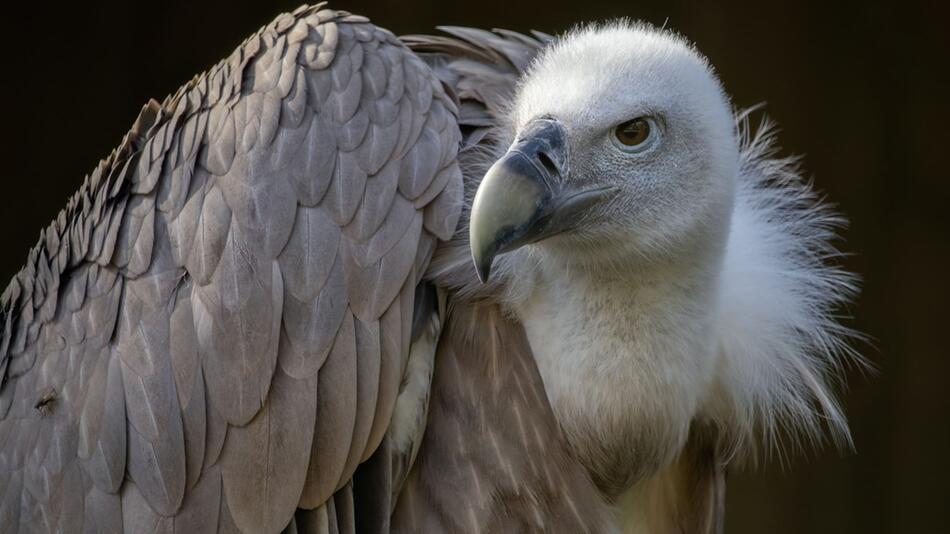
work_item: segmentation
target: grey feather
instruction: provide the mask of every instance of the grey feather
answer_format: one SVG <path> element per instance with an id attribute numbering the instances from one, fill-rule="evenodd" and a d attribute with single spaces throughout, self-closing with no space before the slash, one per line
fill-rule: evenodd
<path id="1" fill-rule="evenodd" d="M 237 139 L 237 149 L 241 154 L 245 154 L 253 149 L 258 140 L 261 121 L 263 101 L 264 95 L 260 92 L 253 92 L 235 103 L 231 110 L 236 131 L 241 133 Z M 239 170 L 238 174 L 245 174 Z"/>
<path id="2" fill-rule="evenodd" d="M 422 221 L 460 176 L 436 172 L 459 145 L 450 108 L 433 102 L 451 102 L 431 72 L 388 32 L 369 26 L 362 18 L 315 7 L 282 16 L 246 41 L 234 54 L 160 103 L 149 102 L 120 146 L 91 174 L 57 219 L 43 233 L 27 264 L 0 298 L 0 522 L 32 531 L 40 520 L 64 530 L 160 532 L 280 530 L 289 525 L 298 507 L 323 510 L 311 515 L 328 533 L 356 531 L 352 476 L 385 439 L 408 354 L 414 291 L 435 245 Z M 425 199 L 408 200 L 396 193 L 407 167 Z M 414 148 L 436 160 L 403 165 L 402 157 Z M 389 499 L 391 487 L 367 490 Z M 359 503 L 383 502 L 361 493 Z"/>
<path id="3" fill-rule="evenodd" d="M 397 295 L 403 282 L 412 270 L 421 233 L 422 217 L 416 213 L 407 229 L 390 250 L 381 257 L 377 264 L 361 267 L 350 250 L 350 244 L 343 248 L 344 267 L 345 280 L 351 307 L 357 317 L 363 320 L 370 320 L 379 317 Z"/>
<path id="4" fill-rule="evenodd" d="M 535 54 L 537 45 L 529 39 L 516 33 L 499 30 L 497 35 L 487 31 L 473 28 L 452 26 L 443 26 L 439 28 L 449 34 L 463 39 L 485 51 L 492 51 L 500 55 L 513 64 L 515 68 L 521 71 L 525 70 Z"/>
<path id="5" fill-rule="evenodd" d="M 292 88 L 288 98 L 284 99 L 281 103 L 282 107 L 280 116 L 282 124 L 285 128 L 297 128 L 305 116 L 307 99 L 307 93 L 308 87 L 303 69 L 296 69 Z"/>
<path id="6" fill-rule="evenodd" d="M 327 212 L 339 226 L 343 226 L 351 220 L 364 194 L 367 175 L 361 168 L 357 161 L 358 156 L 356 152 L 339 152 L 336 161 L 333 178 L 326 196 L 321 204 L 326 208 Z"/>
<path id="7" fill-rule="evenodd" d="M 373 54 L 367 54 L 364 59 L 364 64 L 361 71 L 363 94 L 363 98 L 371 101 L 381 98 L 385 93 L 388 80 L 388 68 L 387 63 L 377 55 Z"/>
<path id="8" fill-rule="evenodd" d="M 88 415 L 93 419 L 87 422 L 85 406 L 80 421 L 80 444 L 77 452 L 80 458 L 88 461 L 83 464 L 90 477 L 102 491 L 114 492 L 118 491 L 125 473 L 126 463 L 126 445 L 127 441 L 125 397 L 120 364 L 118 358 L 108 358 L 108 362 L 104 363 L 105 373 L 105 384 L 91 382 L 92 387 L 101 387 L 104 391 L 101 407 L 97 405 L 93 393 L 87 394 L 86 402 L 93 412 Z M 104 362 L 109 355 L 104 355 L 100 357 Z M 88 454 L 84 456 L 84 443 Z M 98 409 L 100 413 L 94 413 Z"/>
<path id="9" fill-rule="evenodd" d="M 461 183 L 461 170 L 453 163 L 439 174 L 448 174 L 446 185 L 442 191 L 425 209 L 424 225 L 427 230 L 440 239 L 446 241 L 450 239 L 455 232 L 460 215 L 457 206 L 462 203 L 464 194 Z"/>
<path id="10" fill-rule="evenodd" d="M 405 233 L 418 215 L 412 204 L 400 195 L 395 195 L 389 208 L 388 213 L 376 232 L 363 242 L 347 241 L 346 256 L 362 269 L 368 267 L 379 261 L 386 253 L 390 252 L 399 240 Z"/>
<path id="11" fill-rule="evenodd" d="M 404 372 L 402 348 L 403 325 L 401 304 L 398 300 L 393 302 L 379 321 L 379 334 L 378 338 L 379 350 L 378 392 L 374 409 L 373 421 L 361 461 L 367 461 L 377 449 L 390 425 L 392 415 Z M 386 458 L 382 461 L 386 466 L 378 469 L 390 473 L 390 460 L 387 446 Z M 391 487 L 391 480 L 388 475 L 378 487 Z M 391 507 L 386 506 L 386 518 Z M 389 494 L 385 497 L 388 506 Z"/>
<path id="12" fill-rule="evenodd" d="M 323 197 L 333 177 L 333 169 L 336 158 L 336 140 L 331 125 L 319 116 L 315 116 L 307 128 L 307 135 L 302 142 L 298 163 L 288 170 L 289 177 L 297 193 L 298 201 L 304 206 L 315 206 Z"/>
<path id="13" fill-rule="evenodd" d="M 369 445 L 369 440 L 379 393 L 379 386 L 381 359 L 379 340 L 380 326 L 378 321 L 365 322 L 356 317 L 354 322 L 357 357 L 357 392 L 355 422 L 352 441 L 343 472 L 351 472 L 355 470 L 358 464 L 365 460 L 365 452 Z"/>
<path id="14" fill-rule="evenodd" d="M 275 132 L 275 138 L 272 144 L 265 151 L 259 151 L 255 154 L 257 163 L 264 168 L 272 170 L 274 174 L 285 175 L 298 166 L 300 159 L 300 153 L 304 150 L 303 143 L 309 133 L 309 127 L 314 116 L 305 103 L 301 103 L 300 115 L 295 124 L 281 123 L 281 127 Z M 297 186 L 294 180 L 289 180 L 296 191 Z M 306 118 L 306 124 L 303 123 Z"/>
<path id="15" fill-rule="evenodd" d="M 214 532 L 218 526 L 222 495 L 221 478 L 216 468 L 204 473 L 198 484 L 188 491 L 178 513 L 174 519 L 174 532 L 177 534 Z"/>
<path id="16" fill-rule="evenodd" d="M 226 174 L 230 167 L 234 157 L 236 138 L 234 118 L 231 112 L 224 109 L 220 106 L 213 107 L 209 121 L 209 128 L 213 128 L 211 132 L 212 137 L 207 149 L 202 153 L 206 156 L 201 162 L 204 167 L 213 174 L 219 176 Z"/>
<path id="17" fill-rule="evenodd" d="M 128 483 L 123 485 L 121 493 L 121 502 L 122 524 L 123 530 L 127 532 L 146 532 L 151 533 L 172 532 L 171 519 L 163 520 L 150 506 L 134 483 Z"/>
<path id="18" fill-rule="evenodd" d="M 360 166 L 370 175 L 375 175 L 390 160 L 398 139 L 399 123 L 393 122 L 387 126 L 370 124 L 369 129 L 358 150 Z"/>
<path id="19" fill-rule="evenodd" d="M 183 263 L 190 275 L 200 284 L 207 284 L 216 268 L 224 249 L 231 223 L 231 213 L 219 188 L 213 186 L 204 197 L 196 195 L 187 203 L 185 208 L 169 229 L 173 248 L 177 239 L 171 236 L 178 235 L 177 241 L 182 252 L 188 251 Z M 196 210 L 192 213 L 189 208 Z"/>
<path id="20" fill-rule="evenodd" d="M 204 386 L 206 401 L 206 439 L 204 457 L 202 464 L 204 470 L 208 470 L 212 466 L 216 465 L 219 460 L 226 439 L 229 426 L 226 421 L 220 410 L 216 409 L 214 405 L 214 401 L 207 392 L 207 379 Z"/>
<path id="21" fill-rule="evenodd" d="M 177 293 L 169 321 L 169 354 L 172 364 L 179 403 L 182 407 L 187 407 L 199 386 L 196 379 L 199 367 L 197 336 L 194 326 L 191 298 L 191 285 L 185 285 Z M 203 398 L 199 401 L 203 404 Z"/>
<path id="22" fill-rule="evenodd" d="M 312 69 L 312 72 L 305 78 L 308 86 L 308 101 L 309 105 L 312 109 L 319 110 L 325 109 L 325 102 L 329 97 L 333 88 L 333 79 L 330 73 L 324 69 Z M 309 43 L 303 47 L 306 54 L 310 46 L 312 50 L 316 51 L 316 45 L 313 43 Z M 326 122 L 330 122 L 329 115 Z"/>
<path id="23" fill-rule="evenodd" d="M 403 97 L 405 90 L 405 71 L 403 66 L 402 57 L 393 49 L 388 48 L 380 50 L 381 55 L 386 58 L 390 69 L 390 73 L 388 78 L 384 97 L 386 101 L 393 102 L 397 102 Z"/>
<path id="24" fill-rule="evenodd" d="M 218 516 L 218 523 L 217 532 L 220 534 L 241 534 L 242 532 L 237 525 L 229 508 L 227 500 L 223 494 L 222 495 L 220 501 L 221 507 Z"/>
<path id="25" fill-rule="evenodd" d="M 278 259 L 284 279 L 287 293 L 302 301 L 308 301 L 317 297 L 331 273 L 340 239 L 340 229 L 321 208 L 310 208 L 301 206 L 296 209 L 296 216 L 289 242 Z"/>
<path id="26" fill-rule="evenodd" d="M 337 142 L 338 146 L 341 151 L 351 152 L 357 149 L 366 134 L 369 124 L 369 115 L 366 109 L 359 109 L 355 114 L 339 127 L 335 129 Z"/>
<path id="27" fill-rule="evenodd" d="M 278 88 L 266 94 L 263 101 L 263 105 L 261 113 L 260 140 L 259 146 L 263 149 L 269 148 L 279 127 L 282 98 L 279 94 L 280 89 Z M 287 72 L 293 72 L 289 68 Z"/>
<path id="28" fill-rule="evenodd" d="M 190 401 L 187 405 L 182 405 L 182 413 L 183 433 L 185 448 L 186 472 L 186 492 L 194 487 L 202 473 L 203 464 L 207 440 L 207 421 L 208 413 L 206 409 L 205 391 L 203 374 L 199 371 L 194 375 L 195 381 L 190 387 L 192 393 Z"/>
<path id="29" fill-rule="evenodd" d="M 343 228 L 343 232 L 351 239 L 359 242 L 364 241 L 375 233 L 388 215 L 394 199 L 398 183 L 398 174 L 401 167 L 391 160 L 374 176 L 368 177 L 365 192 L 360 206 L 352 221 Z"/>
<path id="30" fill-rule="evenodd" d="M 185 462 L 184 439 L 180 412 L 169 359 L 162 359 L 152 375 L 143 377 L 126 365 L 122 366 L 123 383 L 125 387 L 126 403 L 128 419 L 128 472 L 148 504 L 160 514 L 166 516 L 174 514 L 181 502 L 185 488 Z"/>
<path id="31" fill-rule="evenodd" d="M 231 424 L 242 425 L 251 420 L 266 399 L 276 362 L 283 294 L 282 279 L 277 262 L 258 263 L 247 251 L 236 229 L 232 229 L 219 269 L 221 276 L 215 276 L 208 285 L 197 289 L 193 304 L 203 368 L 210 396 L 216 400 L 215 405 Z"/>
<path id="32" fill-rule="evenodd" d="M 399 116 L 398 120 L 400 124 L 399 137 L 395 150 L 396 156 L 401 159 L 405 157 L 406 153 L 414 146 L 421 132 L 426 119 L 425 115 L 417 111 L 411 103 L 409 95 L 403 95 L 398 102 L 399 108 Z"/>
<path id="33" fill-rule="evenodd" d="M 140 230 L 131 249 L 128 263 L 126 266 L 126 271 L 130 277 L 137 277 L 146 271 L 151 261 L 155 235 L 155 213 L 152 208 L 154 206 L 149 206 L 147 214 L 144 216 Z M 154 199 L 149 199 L 147 203 L 151 204 Z"/>
<path id="34" fill-rule="evenodd" d="M 441 145 L 434 141 L 439 138 L 437 132 L 426 128 L 420 133 L 418 141 L 402 160 L 401 178 L 399 188 L 401 193 L 409 199 L 414 199 L 424 192 L 437 172 L 441 155 Z"/>
<path id="35" fill-rule="evenodd" d="M 245 243 L 255 243 L 255 253 L 268 258 L 275 258 L 283 248 L 292 230 L 294 221 L 296 202 L 293 190 L 287 180 L 267 180 L 270 175 L 269 169 L 254 171 L 249 168 L 244 168 L 245 162 L 242 157 L 240 164 L 235 164 L 235 172 L 219 179 L 218 184 L 233 215 L 234 219 L 241 227 L 241 240 Z M 249 154 L 246 166 L 253 168 L 256 154 Z"/>
<path id="36" fill-rule="evenodd" d="M 306 464 L 310 454 L 316 412 L 317 378 L 295 379 L 278 370 L 275 374 L 273 387 L 265 405 L 257 415 L 246 427 L 231 427 L 222 459 L 223 486 L 230 510 L 237 526 L 245 532 L 277 532 L 285 526 L 297 506 L 307 474 L 302 466 Z"/>
<path id="37" fill-rule="evenodd" d="M 357 355 L 355 326 L 352 314 L 348 310 L 334 340 L 332 351 L 319 374 L 317 409 L 313 444 L 308 471 L 308 476 L 300 503 L 301 508 L 315 508 L 330 499 L 335 491 L 344 485 L 351 473 L 345 472 L 345 464 L 353 439 L 353 430 L 356 422 L 357 388 L 350 387 L 357 382 Z"/>
<path id="38" fill-rule="evenodd" d="M 346 300 L 342 260 L 337 256 L 325 284 L 316 296 L 299 298 L 289 294 L 285 295 L 283 325 L 279 357 L 280 364 L 286 373 L 296 378 L 303 378 L 312 375 L 322 367 L 333 345 L 335 336 L 346 314 Z"/>
<path id="39" fill-rule="evenodd" d="M 90 534 L 105 532 L 119 532 L 123 529 L 121 500 L 118 494 L 102 491 L 93 485 L 85 495 L 84 504 L 85 508 L 83 514 L 83 532 Z"/>
<path id="40" fill-rule="evenodd" d="M 326 103 L 333 119 L 338 124 L 344 124 L 351 119 L 359 106 L 362 88 L 362 76 L 354 74 L 350 63 L 346 61 L 336 61 L 331 69 L 333 89 Z M 363 50 L 361 45 L 355 45 L 350 54 Z"/>
<path id="41" fill-rule="evenodd" d="M 121 267 L 126 266 L 130 260 L 139 235 L 144 225 L 144 220 L 152 210 L 148 197 L 142 196 L 133 196 L 129 201 L 123 213 L 123 219 L 117 236 L 114 254 L 112 262 Z"/>
<path id="42" fill-rule="evenodd" d="M 450 164 L 440 170 L 424 192 L 423 192 L 411 202 L 417 207 L 425 206 L 432 202 L 436 197 L 444 191 L 450 180 L 455 180 L 460 182 L 457 177 L 462 175 L 459 166 L 454 164 Z"/>

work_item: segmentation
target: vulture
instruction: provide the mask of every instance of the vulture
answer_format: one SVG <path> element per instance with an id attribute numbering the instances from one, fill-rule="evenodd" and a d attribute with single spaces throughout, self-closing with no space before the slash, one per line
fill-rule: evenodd
<path id="1" fill-rule="evenodd" d="M 0 300 L 0 532 L 175 533 L 585 532 L 722 533 L 727 472 L 763 454 L 830 439 L 848 447 L 848 427 L 833 392 L 851 353 L 849 331 L 835 314 L 855 294 L 855 278 L 836 264 L 839 218 L 800 177 L 795 160 L 778 156 L 769 122 L 751 128 L 749 112 L 735 111 L 711 65 L 687 40 L 667 30 L 625 20 L 579 27 L 560 37 L 447 26 L 442 35 L 397 37 L 362 17 L 318 5 L 283 14 L 244 41 L 232 54 L 161 102 L 148 101 L 122 142 L 87 178 L 39 238 Z"/>

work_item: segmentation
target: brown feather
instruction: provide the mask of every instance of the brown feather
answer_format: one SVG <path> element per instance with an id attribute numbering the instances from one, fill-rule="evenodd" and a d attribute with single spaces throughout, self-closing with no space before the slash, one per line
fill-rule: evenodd
<path id="1" fill-rule="evenodd" d="M 432 388 L 428 426 L 419 454 L 393 515 L 393 532 L 603 532 L 609 530 L 610 511 L 581 465 L 570 456 L 550 408 L 522 327 L 504 316 L 496 306 L 455 303 L 440 339 Z"/>
<path id="2" fill-rule="evenodd" d="M 694 423 L 687 443 L 677 459 L 671 464 L 647 479 L 641 481 L 617 498 L 620 524 L 631 524 L 659 534 L 722 534 L 724 530 L 725 506 L 725 483 L 727 459 L 723 457 L 717 438 L 711 425 L 700 423 Z"/>

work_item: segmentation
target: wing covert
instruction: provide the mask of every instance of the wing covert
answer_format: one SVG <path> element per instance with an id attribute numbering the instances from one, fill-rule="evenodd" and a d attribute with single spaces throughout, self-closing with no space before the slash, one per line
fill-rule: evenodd
<path id="1" fill-rule="evenodd" d="M 132 529 L 279 531 L 290 523 L 298 506 L 342 530 L 353 522 L 351 477 L 358 464 L 371 456 L 385 436 L 408 357 L 414 293 L 439 238 L 451 236 L 461 209 L 461 176 L 456 159 L 460 136 L 456 123 L 457 105 L 429 69 L 394 36 L 359 17 L 314 6 L 283 15 L 244 42 L 233 54 L 159 104 L 150 101 L 119 148 L 93 172 L 42 237 L 0 303 L 0 523 L 29 529 L 94 531 Z"/>

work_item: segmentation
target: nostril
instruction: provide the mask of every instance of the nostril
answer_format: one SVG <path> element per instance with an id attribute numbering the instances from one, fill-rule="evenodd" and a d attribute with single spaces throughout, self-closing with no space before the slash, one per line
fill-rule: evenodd
<path id="1" fill-rule="evenodd" d="M 538 154 L 537 158 L 541 165 L 545 168 L 549 175 L 557 175 L 559 172 L 558 168 L 551 159 L 546 153 L 542 152 Z"/>

